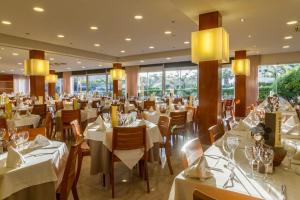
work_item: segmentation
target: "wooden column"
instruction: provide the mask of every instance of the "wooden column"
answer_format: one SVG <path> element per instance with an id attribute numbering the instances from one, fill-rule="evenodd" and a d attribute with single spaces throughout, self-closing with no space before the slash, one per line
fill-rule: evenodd
<path id="1" fill-rule="evenodd" d="M 45 100 L 45 77 L 43 76 L 30 76 L 30 96 L 34 96 L 38 97 L 39 96 L 43 96 L 43 100 Z M 32 59 L 45 59 L 45 53 L 44 51 L 36 50 L 30 50 L 29 53 L 29 58 Z"/>
<path id="2" fill-rule="evenodd" d="M 215 61 L 207 61 L 199 63 L 199 75 L 198 73 L 199 81 L 198 85 L 199 91 L 198 90 L 199 100 L 199 108 L 200 114 L 198 119 L 199 123 L 199 137 L 204 144 L 210 144 L 209 139 L 208 128 L 213 125 L 218 123 L 217 122 L 220 117 L 221 112 L 220 103 L 220 82 L 219 78 L 220 78 L 219 74 L 220 70 L 219 63 L 216 59 Z M 199 14 L 199 30 L 203 30 L 207 29 L 216 28 L 222 26 L 222 17 L 219 12 L 210 12 L 212 13 Z"/>
<path id="3" fill-rule="evenodd" d="M 51 97 L 55 97 L 55 87 L 56 83 L 48 83 L 48 96 Z M 54 70 L 50 70 L 49 73 L 50 74 L 55 74 L 55 71 Z"/>
<path id="4" fill-rule="evenodd" d="M 236 75 L 235 78 L 235 117 L 245 117 L 246 115 L 246 99 L 247 93 L 246 80 L 246 76 L 244 75 Z M 245 59 L 247 58 L 246 54 L 246 50 L 242 50 L 240 51 L 236 51 L 235 54 L 235 59 Z"/>
<path id="5" fill-rule="evenodd" d="M 113 97 L 117 97 L 122 95 L 121 94 L 122 88 L 119 88 L 119 80 L 113 80 Z M 121 69 L 122 67 L 121 63 L 113 63 L 113 69 Z"/>

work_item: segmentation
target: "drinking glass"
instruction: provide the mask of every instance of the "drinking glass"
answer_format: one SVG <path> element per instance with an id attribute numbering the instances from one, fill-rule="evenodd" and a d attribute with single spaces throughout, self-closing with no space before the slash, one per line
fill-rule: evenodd
<path id="1" fill-rule="evenodd" d="M 227 145 L 231 152 L 232 156 L 232 161 L 235 162 L 235 158 L 234 154 L 235 156 L 235 151 L 237 148 L 239 144 L 238 138 L 234 136 L 229 136 L 231 137 L 227 137 Z"/>
<path id="2" fill-rule="evenodd" d="M 0 128 L 0 140 L 1 142 L 4 138 L 6 131 L 6 129 L 4 128 Z"/>
<path id="3" fill-rule="evenodd" d="M 267 170 L 269 166 L 273 161 L 274 157 L 274 152 L 272 148 L 266 147 L 261 147 L 259 150 L 259 158 L 262 163 L 263 165 L 264 163 L 265 169 L 265 173 L 264 180 L 267 180 L 268 179 L 268 175 Z"/>
<path id="4" fill-rule="evenodd" d="M 256 155 L 255 146 L 254 148 L 253 144 L 246 144 L 245 147 L 245 156 L 246 158 L 249 162 L 249 164 L 251 168 L 251 172 L 248 176 L 251 178 L 255 177 L 254 176 L 254 173 L 253 166 L 256 159 Z"/>
<path id="5" fill-rule="evenodd" d="M 284 144 L 284 148 L 287 152 L 288 162 L 289 160 L 288 165 L 288 166 L 283 169 L 288 170 L 290 170 L 288 171 L 292 170 L 292 159 L 296 153 L 297 151 L 297 144 L 295 142 L 291 141 L 285 141 Z"/>
<path id="6" fill-rule="evenodd" d="M 228 168 L 229 168 L 230 157 L 231 151 L 228 146 L 227 142 L 227 138 L 224 138 L 222 142 L 222 146 L 227 158 L 227 163 L 225 167 Z"/>

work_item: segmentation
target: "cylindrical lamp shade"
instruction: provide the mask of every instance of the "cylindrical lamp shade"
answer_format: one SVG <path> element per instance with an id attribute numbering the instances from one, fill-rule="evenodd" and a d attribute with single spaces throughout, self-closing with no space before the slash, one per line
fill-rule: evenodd
<path id="1" fill-rule="evenodd" d="M 218 27 L 220 28 L 216 28 L 208 29 L 200 31 L 192 32 L 192 40 L 191 38 L 192 43 L 191 47 L 192 53 L 191 51 L 192 57 L 192 62 L 196 64 L 199 64 L 199 62 L 217 60 L 223 63 L 225 63 L 229 62 L 229 36 L 228 34 L 223 27 Z"/>
<path id="2" fill-rule="evenodd" d="M 111 79 L 114 80 L 121 80 L 125 78 L 125 70 L 121 69 L 111 69 L 110 71 Z"/>
<path id="3" fill-rule="evenodd" d="M 232 60 L 232 71 L 234 75 L 244 75 L 249 76 L 250 74 L 250 60 L 248 59 L 235 59 L 237 60 Z"/>
<path id="4" fill-rule="evenodd" d="M 45 77 L 45 81 L 49 83 L 56 83 L 58 78 L 59 77 L 55 74 L 50 74 Z"/>
<path id="5" fill-rule="evenodd" d="M 28 59 L 30 60 L 25 60 L 24 65 L 24 71 L 25 75 L 30 76 L 47 76 L 49 73 L 49 61 L 40 59 Z"/>

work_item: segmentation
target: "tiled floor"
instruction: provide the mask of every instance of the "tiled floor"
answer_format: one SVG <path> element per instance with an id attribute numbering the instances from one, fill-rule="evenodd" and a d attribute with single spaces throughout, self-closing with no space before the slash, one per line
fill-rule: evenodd
<path id="1" fill-rule="evenodd" d="M 161 165 L 157 162 L 152 163 L 148 164 L 149 168 L 150 186 L 151 193 L 150 191 L 149 195 L 146 191 L 146 184 L 138 175 L 137 169 L 129 170 L 126 166 L 121 163 L 115 165 L 116 172 L 115 179 L 116 190 L 115 191 L 115 199 L 129 200 L 167 200 L 173 181 L 174 177 L 182 170 L 181 163 L 179 155 L 179 151 L 184 141 L 180 141 L 173 150 L 173 153 L 171 157 L 172 166 L 175 174 L 171 176 L 169 172 L 168 167 L 163 158 L 163 164 Z M 90 157 L 85 157 L 83 163 L 81 175 L 77 186 L 80 199 L 93 200 L 100 200 L 111 199 L 111 189 L 110 185 L 105 188 L 101 186 L 100 177 L 99 175 L 92 176 L 89 174 L 90 164 Z M 71 193 L 70 195 L 70 199 L 73 199 Z"/>

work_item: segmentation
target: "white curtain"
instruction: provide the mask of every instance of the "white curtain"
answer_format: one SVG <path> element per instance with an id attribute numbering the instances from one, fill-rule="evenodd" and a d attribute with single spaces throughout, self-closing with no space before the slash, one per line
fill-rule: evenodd
<path id="1" fill-rule="evenodd" d="M 21 93 L 27 95 L 31 92 L 29 90 L 30 86 L 30 81 L 29 77 L 22 75 L 14 75 L 13 79 L 14 93 Z"/>

